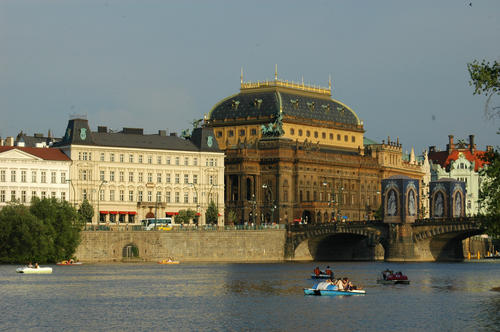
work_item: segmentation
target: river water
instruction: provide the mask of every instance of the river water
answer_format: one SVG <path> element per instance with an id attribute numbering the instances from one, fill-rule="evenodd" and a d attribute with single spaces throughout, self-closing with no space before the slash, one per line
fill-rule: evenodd
<path id="1" fill-rule="evenodd" d="M 410 263 L 402 264 L 378 262 L 287 263 L 267 264 L 189 264 L 171 265 L 122 263 L 118 264 L 91 264 L 79 266 L 53 266 L 54 272 L 48 275 L 26 275 L 14 273 L 16 266 L 0 265 L 0 331 L 28 330 L 45 331 L 61 330 L 78 331 L 322 331 L 500 331 L 500 292 L 491 289 L 500 286 L 500 261 L 472 261 L 462 263 Z M 347 276 L 355 283 L 363 285 L 368 294 L 360 296 L 342 297 L 303 296 L 303 288 L 314 284 L 308 277 L 317 264 L 323 269 L 327 264 L 333 267 L 336 277 Z M 405 272 L 411 280 L 411 285 L 377 285 L 376 280 L 378 273 L 386 268 Z"/>

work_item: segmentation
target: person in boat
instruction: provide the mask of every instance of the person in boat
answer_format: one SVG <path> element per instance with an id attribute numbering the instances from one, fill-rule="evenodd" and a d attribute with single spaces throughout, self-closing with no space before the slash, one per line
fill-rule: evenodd
<path id="1" fill-rule="evenodd" d="M 36 261 L 34 268 L 38 269 L 39 267 L 38 263 Z"/>
<path id="2" fill-rule="evenodd" d="M 346 277 L 344 277 L 342 281 L 344 291 L 345 290 L 349 290 L 349 279 Z"/>
<path id="3" fill-rule="evenodd" d="M 327 266 L 325 272 L 327 275 L 331 277 L 333 273 L 329 266 Z"/>
<path id="4" fill-rule="evenodd" d="M 33 266 L 31 262 L 29 262 L 27 266 L 29 268 L 33 268 Z"/>
<path id="5" fill-rule="evenodd" d="M 344 285 L 341 278 L 339 278 L 336 283 L 336 285 L 338 288 L 338 290 L 343 291 L 344 289 Z"/>
<path id="6" fill-rule="evenodd" d="M 317 276 L 319 276 L 321 273 L 320 269 L 318 268 L 320 267 L 316 267 L 314 270 L 314 274 Z"/>

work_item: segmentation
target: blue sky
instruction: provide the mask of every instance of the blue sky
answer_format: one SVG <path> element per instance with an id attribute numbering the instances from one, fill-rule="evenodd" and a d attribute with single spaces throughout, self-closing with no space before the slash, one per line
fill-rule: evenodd
<path id="1" fill-rule="evenodd" d="M 0 8 L 0 137 L 12 136 L 23 130 L 29 134 L 51 131 L 61 137 L 70 114 L 86 114 L 93 130 L 101 124 L 117 130 L 123 127 L 141 127 L 152 133 L 160 129 L 179 132 L 189 127 L 191 120 L 202 117 L 221 99 L 239 91 L 240 70 L 243 66 L 245 81 L 272 79 L 276 63 L 279 78 L 326 86 L 331 74 L 334 87 L 333 98 L 349 105 L 364 122 L 367 137 L 376 140 L 399 137 L 405 151 L 415 147 L 417 153 L 432 144 L 444 149 L 450 133 L 458 139 L 466 139 L 473 133 L 480 148 L 500 143 L 497 131 L 500 121 L 487 121 L 483 116 L 485 97 L 472 95 L 466 64 L 474 59 L 500 60 L 500 1 L 449 1 L 137 1 L 127 0 L 105 1 L 43 1 L 1 0 Z"/>

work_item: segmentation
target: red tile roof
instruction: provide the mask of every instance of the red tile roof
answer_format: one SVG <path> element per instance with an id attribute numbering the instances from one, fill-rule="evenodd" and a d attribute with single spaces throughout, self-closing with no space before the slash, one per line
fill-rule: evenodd
<path id="1" fill-rule="evenodd" d="M 450 165 L 451 161 L 455 161 L 459 158 L 459 153 L 462 153 L 467 160 L 471 162 L 475 162 L 475 170 L 476 172 L 483 167 L 486 162 L 481 157 L 487 152 L 483 151 L 476 151 L 473 153 L 469 150 L 454 150 L 449 153 L 446 151 L 433 152 L 429 153 L 428 158 L 434 162 L 440 164 L 443 168 L 447 168 Z"/>
<path id="2" fill-rule="evenodd" d="M 40 148 L 30 147 L 8 146 L 0 146 L 0 153 L 11 150 L 16 149 L 46 160 L 63 161 L 70 161 L 71 159 L 64 154 L 60 149 L 52 148 Z"/>

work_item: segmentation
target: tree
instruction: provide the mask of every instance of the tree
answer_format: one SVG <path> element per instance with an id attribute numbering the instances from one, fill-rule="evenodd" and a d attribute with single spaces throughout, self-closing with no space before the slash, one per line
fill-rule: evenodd
<path id="1" fill-rule="evenodd" d="M 187 210 L 179 210 L 178 214 L 175 218 L 175 221 L 178 223 L 187 224 L 193 219 L 196 217 L 196 212 L 193 210 L 189 209 Z"/>
<path id="2" fill-rule="evenodd" d="M 490 66 L 490 62 L 484 60 L 480 63 L 476 59 L 472 63 L 468 63 L 467 65 L 471 80 L 469 84 L 474 87 L 474 95 L 487 95 L 487 100 L 485 104 L 485 114 L 488 119 L 500 116 L 500 106 L 492 106 L 490 111 L 490 102 L 492 97 L 500 94 L 500 63 L 494 61 Z"/>
<path id="3" fill-rule="evenodd" d="M 500 235 L 500 154 L 497 146 L 496 150 L 487 151 L 483 159 L 489 163 L 480 172 L 482 180 L 479 197 L 479 201 L 483 208 L 481 218 L 489 234 L 493 234 Z M 500 117 L 500 106 L 492 106 L 490 111 L 490 103 L 493 96 L 500 94 L 500 64 L 496 60 L 491 64 L 484 60 L 480 63 L 476 59 L 471 63 L 467 64 L 468 70 L 471 77 L 470 85 L 475 87 L 474 94 L 483 95 L 487 95 L 487 100 L 485 106 L 485 115 L 490 118 Z"/>
<path id="4" fill-rule="evenodd" d="M 78 213 L 80 217 L 83 222 L 91 222 L 94 215 L 94 210 L 92 206 L 88 201 L 87 199 L 84 199 L 81 205 L 80 206 L 80 210 L 79 208 Z"/>
<path id="5" fill-rule="evenodd" d="M 234 225 L 238 217 L 236 211 L 230 209 L 227 215 L 227 220 L 230 225 Z"/>
<path id="6" fill-rule="evenodd" d="M 479 199 L 480 204 L 483 208 L 482 215 L 482 220 L 487 230 L 488 234 L 493 235 L 500 235 L 500 152 L 497 150 L 490 150 L 492 151 L 487 151 L 483 159 L 489 163 L 480 171 L 480 175 L 483 179 L 480 190 Z"/>
<path id="7" fill-rule="evenodd" d="M 216 204 L 212 201 L 211 201 L 208 206 L 206 212 L 206 220 L 208 224 L 217 224 L 218 218 L 218 210 Z"/>

